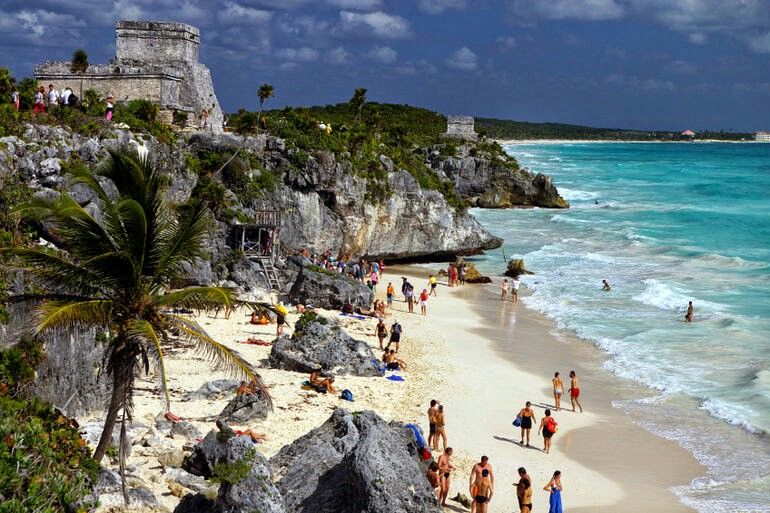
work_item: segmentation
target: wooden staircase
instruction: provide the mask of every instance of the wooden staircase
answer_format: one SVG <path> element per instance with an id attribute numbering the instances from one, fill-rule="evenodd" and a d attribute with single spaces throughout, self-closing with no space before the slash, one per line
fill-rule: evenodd
<path id="1" fill-rule="evenodd" d="M 280 291 L 280 283 L 277 271 L 271 258 L 259 256 L 249 256 L 248 258 L 251 260 L 259 263 L 266 281 L 270 290 L 275 291 Z"/>

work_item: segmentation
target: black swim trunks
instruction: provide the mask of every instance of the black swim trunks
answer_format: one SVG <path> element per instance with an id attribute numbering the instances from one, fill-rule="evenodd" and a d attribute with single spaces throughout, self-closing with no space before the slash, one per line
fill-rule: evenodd
<path id="1" fill-rule="evenodd" d="M 393 342 L 400 342 L 400 333 L 391 333 L 390 341 Z"/>
<path id="2" fill-rule="evenodd" d="M 429 423 L 429 434 L 435 434 L 436 430 L 436 426 L 435 423 Z"/>
<path id="3" fill-rule="evenodd" d="M 277 317 L 277 323 L 280 327 L 281 326 L 285 324 L 285 317 L 282 315 L 278 314 Z"/>
<path id="4" fill-rule="evenodd" d="M 532 427 L 532 417 L 522 416 L 521 421 L 521 428 L 524 429 L 531 429 Z"/>
<path id="5" fill-rule="evenodd" d="M 545 427 L 544 427 L 542 431 L 543 437 L 547 439 L 550 439 L 553 435 L 554 433 L 550 431 Z"/>
<path id="6" fill-rule="evenodd" d="M 474 499 L 477 503 L 482 504 L 486 502 L 487 502 L 487 497 L 483 496 L 477 495 Z"/>

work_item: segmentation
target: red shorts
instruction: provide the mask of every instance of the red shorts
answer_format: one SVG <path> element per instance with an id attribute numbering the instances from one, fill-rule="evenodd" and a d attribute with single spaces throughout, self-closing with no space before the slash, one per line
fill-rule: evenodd
<path id="1" fill-rule="evenodd" d="M 571 398 L 578 398 L 580 394 L 580 389 L 578 388 L 573 388 L 570 390 L 570 394 Z"/>

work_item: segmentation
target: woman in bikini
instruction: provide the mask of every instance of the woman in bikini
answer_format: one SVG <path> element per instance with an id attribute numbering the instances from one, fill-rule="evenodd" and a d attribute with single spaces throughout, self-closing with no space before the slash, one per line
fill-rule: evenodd
<path id="1" fill-rule="evenodd" d="M 561 397 L 564 391 L 563 388 L 563 383 L 560 377 L 560 372 L 555 372 L 552 380 L 553 388 L 553 394 L 555 402 L 556 411 L 560 411 L 560 403 Z"/>
<path id="2" fill-rule="evenodd" d="M 570 397 L 572 406 L 572 410 L 574 413 L 576 404 L 579 408 L 581 413 L 583 412 L 583 408 L 579 401 L 580 389 L 578 379 L 574 370 L 571 370 L 569 374 L 571 381 L 570 390 Z"/>
<path id="3" fill-rule="evenodd" d="M 451 478 L 451 471 L 455 469 L 451 462 L 451 457 L 454 450 L 450 447 L 445 449 L 444 453 L 438 458 L 438 462 L 441 488 L 441 492 L 439 501 L 442 506 L 446 506 L 446 501 L 449 490 Z"/>
<path id="4" fill-rule="evenodd" d="M 388 334 L 386 326 L 383 319 L 380 319 L 376 327 L 376 333 L 379 340 L 379 346 L 381 350 L 384 350 L 384 341 Z"/>
<path id="5" fill-rule="evenodd" d="M 534 411 L 531 407 L 531 402 L 527 400 L 525 408 L 521 409 L 518 415 L 521 417 L 521 445 L 525 444 L 524 440 L 526 437 L 526 447 L 529 447 L 530 443 L 530 433 L 533 423 L 536 422 Z"/>
<path id="6" fill-rule="evenodd" d="M 444 410 L 443 405 L 439 405 L 438 409 L 434 416 L 434 421 L 436 428 L 436 433 L 434 437 L 434 443 L 435 445 L 434 450 L 438 450 L 438 440 L 440 436 L 444 450 L 447 448 L 447 438 L 445 430 L 445 423 Z"/>

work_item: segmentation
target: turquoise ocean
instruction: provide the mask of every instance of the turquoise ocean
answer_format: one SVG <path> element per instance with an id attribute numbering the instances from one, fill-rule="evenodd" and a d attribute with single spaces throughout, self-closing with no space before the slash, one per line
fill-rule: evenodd
<path id="1" fill-rule="evenodd" d="M 531 293 L 524 303 L 554 320 L 558 326 L 595 345 L 607 354 L 606 369 L 650 388 L 653 393 L 616 404 L 649 430 L 674 440 L 693 453 L 709 471 L 690 485 L 674 490 L 683 502 L 702 512 L 770 512 L 770 144 L 690 143 L 542 143 L 505 146 L 525 168 L 551 175 L 561 194 L 572 204 L 569 210 L 529 209 L 472 211 L 486 229 L 505 239 L 504 256 L 522 258 L 535 275 L 521 280 Z M 499 275 L 504 265 L 501 250 L 473 260 L 484 273 Z M 695 323 L 682 322 L 689 300 L 694 302 Z M 601 292 L 602 278 L 611 282 L 612 292 Z"/>

